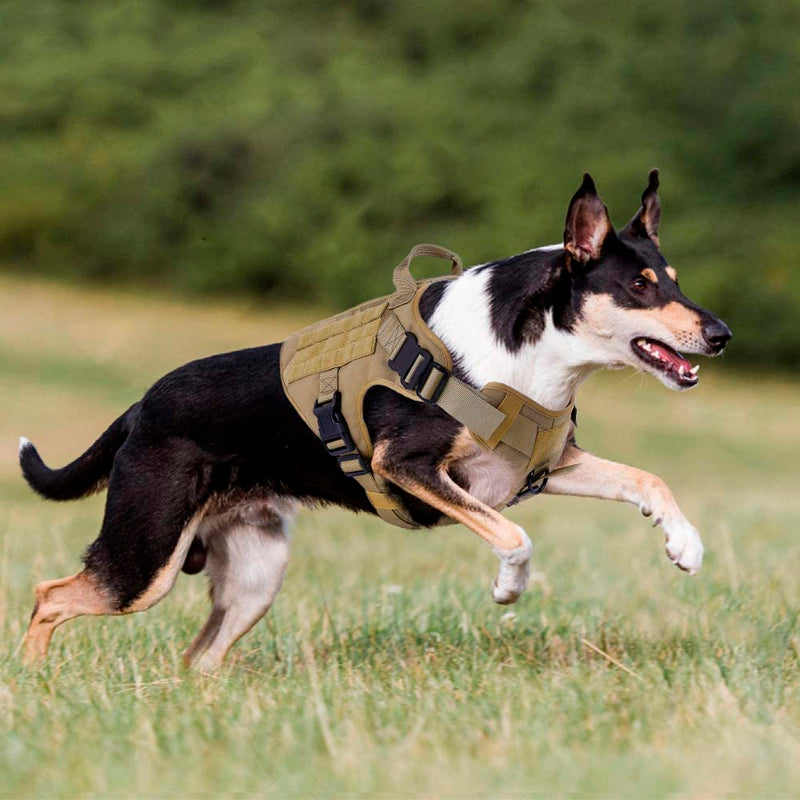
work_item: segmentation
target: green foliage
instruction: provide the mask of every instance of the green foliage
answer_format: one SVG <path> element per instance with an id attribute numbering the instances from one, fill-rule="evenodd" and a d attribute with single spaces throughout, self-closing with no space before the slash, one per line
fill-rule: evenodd
<path id="1" fill-rule="evenodd" d="M 342 306 L 388 290 L 390 269 L 417 240 L 441 241 L 473 264 L 560 239 L 566 205 L 584 170 L 592 171 L 619 225 L 633 213 L 649 167 L 661 166 L 665 215 L 662 242 L 688 293 L 720 312 L 736 332 L 731 358 L 788 366 L 800 364 L 800 278 L 794 264 L 800 243 L 797 191 L 800 180 L 800 55 L 796 39 L 800 10 L 792 0 L 652 4 L 564 2 L 404 2 L 361 0 L 329 4 L 282 0 L 115 0 L 7 0 L 0 13 L 0 259 L 21 269 L 86 280 L 124 281 L 202 293 L 266 293 Z"/>

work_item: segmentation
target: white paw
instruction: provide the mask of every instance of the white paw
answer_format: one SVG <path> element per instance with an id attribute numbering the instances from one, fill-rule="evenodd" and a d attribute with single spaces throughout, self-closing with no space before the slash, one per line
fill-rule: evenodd
<path id="1" fill-rule="evenodd" d="M 666 551 L 669 559 L 681 569 L 687 572 L 691 575 L 695 575 L 701 567 L 704 550 L 702 542 L 697 531 L 689 521 L 682 516 L 670 521 L 665 519 L 662 523 L 666 536 Z"/>
<path id="2" fill-rule="evenodd" d="M 494 552 L 500 558 L 500 567 L 492 588 L 492 597 L 495 603 L 505 605 L 514 603 L 527 588 L 530 574 L 530 560 L 532 553 L 532 545 L 525 531 L 517 526 L 522 536 L 523 544 L 513 550 L 503 551 L 495 548 Z"/>

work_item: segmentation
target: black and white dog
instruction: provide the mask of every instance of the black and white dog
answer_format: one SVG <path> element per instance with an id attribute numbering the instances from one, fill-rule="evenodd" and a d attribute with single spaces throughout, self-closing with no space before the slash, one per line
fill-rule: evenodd
<path id="1" fill-rule="evenodd" d="M 190 573 L 205 568 L 211 581 L 213 607 L 209 619 L 186 653 L 186 661 L 206 670 L 218 666 L 231 646 L 266 613 L 280 589 L 288 559 L 287 519 L 296 503 L 335 504 L 357 511 L 373 511 L 360 485 L 345 474 L 285 398 L 279 375 L 279 343 L 197 360 L 163 377 L 79 458 L 62 469 L 48 469 L 31 443 L 21 440 L 20 461 L 26 480 L 42 496 L 59 501 L 76 498 L 109 487 L 101 533 L 85 554 L 85 568 L 73 577 L 39 583 L 25 650 L 31 661 L 45 656 L 54 628 L 77 615 L 123 614 L 147 609 L 169 593 L 181 568 Z M 457 376 L 478 388 L 492 381 L 503 382 L 548 408 L 567 407 L 581 381 L 600 367 L 630 367 L 653 374 L 671 389 L 695 387 L 698 371 L 678 351 L 718 356 L 732 335 L 719 318 L 685 298 L 678 286 L 676 273 L 659 252 L 658 175 L 654 169 L 637 215 L 617 233 L 588 174 L 569 205 L 563 244 L 541 248 L 471 269 L 453 281 L 432 284 L 420 306 L 427 323 L 451 350 Z M 515 488 L 505 462 L 476 444 L 462 426 L 438 408 L 406 399 L 378 386 L 367 396 L 366 417 L 375 447 L 372 469 L 396 485 L 413 517 L 423 526 L 434 526 L 446 515 L 465 525 L 493 547 L 501 563 L 492 591 L 496 602 L 513 603 L 527 586 L 531 545 L 526 532 L 492 509 Z M 703 549 L 698 533 L 682 513 L 665 482 L 650 474 L 580 451 L 571 434 L 560 464 L 580 467 L 552 476 L 546 492 L 627 501 L 664 526 L 668 558 L 691 575 L 700 568 Z"/>

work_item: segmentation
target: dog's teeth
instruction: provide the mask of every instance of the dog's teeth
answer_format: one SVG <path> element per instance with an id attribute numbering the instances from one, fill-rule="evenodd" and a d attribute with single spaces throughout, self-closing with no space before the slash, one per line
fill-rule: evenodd
<path id="1" fill-rule="evenodd" d="M 700 365 L 695 365 L 690 371 L 690 373 L 696 376 L 699 371 L 700 367 Z"/>
<path id="2" fill-rule="evenodd" d="M 680 376 L 683 377 L 685 373 L 685 367 L 682 365 L 680 365 L 678 371 Z"/>

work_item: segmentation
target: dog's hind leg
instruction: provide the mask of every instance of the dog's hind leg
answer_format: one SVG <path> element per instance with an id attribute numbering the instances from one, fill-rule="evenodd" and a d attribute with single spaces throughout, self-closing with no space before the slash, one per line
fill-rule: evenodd
<path id="1" fill-rule="evenodd" d="M 31 665 L 45 657 L 53 632 L 60 624 L 80 615 L 98 615 L 118 613 L 109 594 L 102 585 L 91 573 L 84 570 L 73 576 L 39 583 L 35 589 L 36 600 L 25 640 L 24 660 Z"/>
<path id="2" fill-rule="evenodd" d="M 281 588 L 289 557 L 289 543 L 284 521 L 276 514 L 265 517 L 255 525 L 239 518 L 223 529 L 213 529 L 203 536 L 207 549 L 206 569 L 211 581 L 210 591 L 212 603 L 212 614 L 184 655 L 185 664 L 207 672 L 219 666 L 232 645 L 258 622 L 268 611 Z"/>
<path id="3" fill-rule="evenodd" d="M 36 600 L 25 639 L 24 658 L 29 665 L 45 658 L 53 632 L 58 626 L 75 617 L 86 615 L 117 615 L 146 610 L 167 594 L 173 585 L 196 531 L 196 522 L 191 522 L 184 530 L 173 552 L 162 567 L 158 569 L 147 589 L 131 603 L 124 606 L 119 603 L 118 594 L 106 584 L 107 576 L 88 567 L 73 576 L 39 583 L 35 589 Z"/>
<path id="4" fill-rule="evenodd" d="M 183 455 L 137 447 L 135 459 L 125 452 L 127 443 L 119 453 L 110 477 L 109 490 L 101 533 L 85 554 L 85 569 L 72 577 L 40 583 L 36 589 L 36 600 L 25 642 L 25 658 L 30 662 L 45 657 L 53 631 L 61 624 L 79 615 L 116 615 L 145 610 L 165 596 L 172 587 L 194 537 L 204 509 L 192 488 L 192 465 Z"/>

